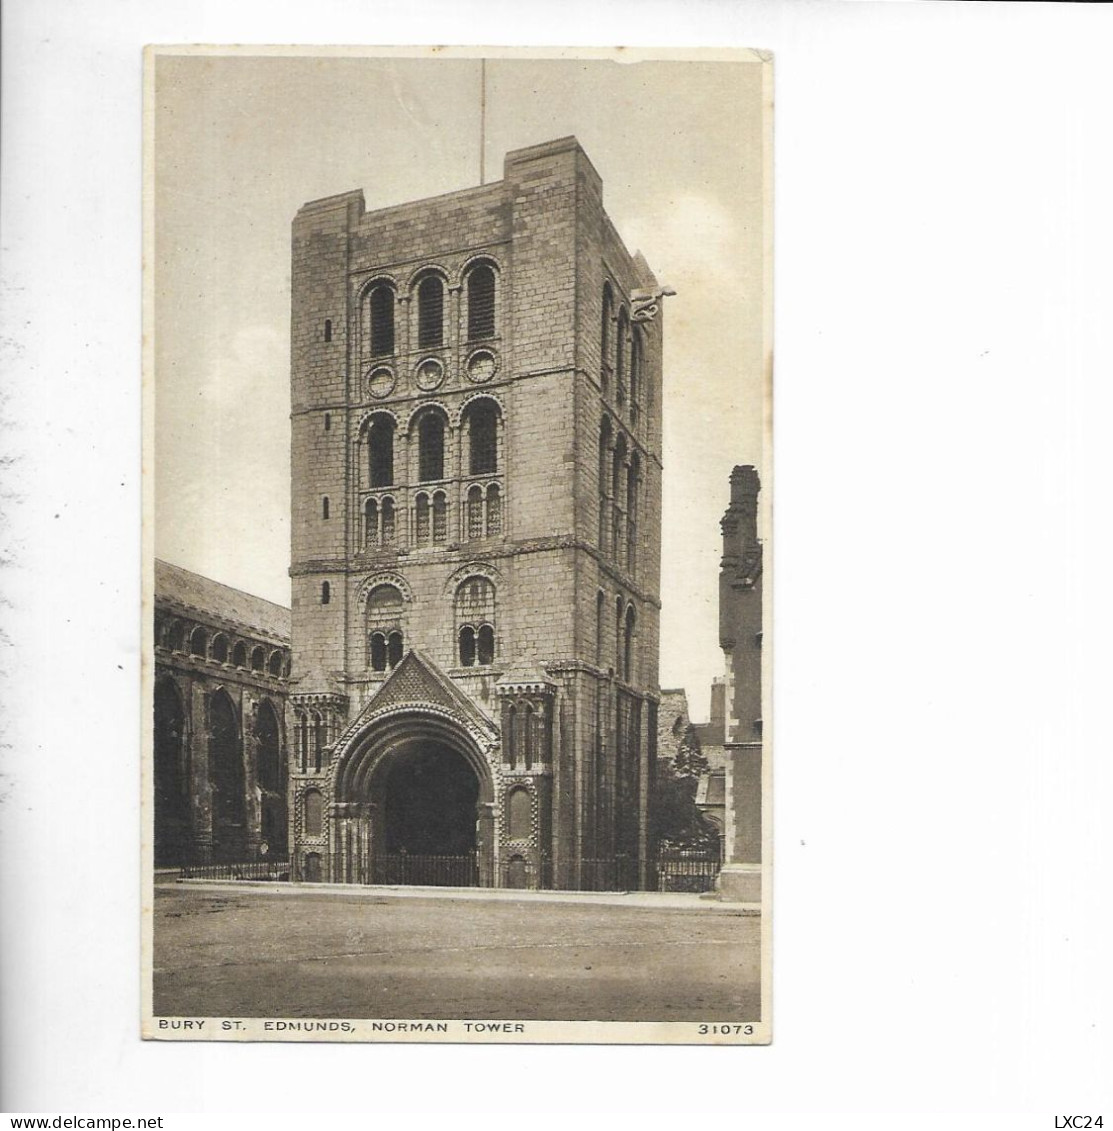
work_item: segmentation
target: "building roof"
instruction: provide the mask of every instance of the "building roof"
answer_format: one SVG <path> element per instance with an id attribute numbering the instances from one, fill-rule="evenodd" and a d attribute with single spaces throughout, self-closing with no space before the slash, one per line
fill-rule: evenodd
<path id="1" fill-rule="evenodd" d="M 156 559 L 154 593 L 156 602 L 167 601 L 196 612 L 200 616 L 219 618 L 282 640 L 288 645 L 291 633 L 291 612 L 288 608 L 226 585 L 167 562 Z"/>

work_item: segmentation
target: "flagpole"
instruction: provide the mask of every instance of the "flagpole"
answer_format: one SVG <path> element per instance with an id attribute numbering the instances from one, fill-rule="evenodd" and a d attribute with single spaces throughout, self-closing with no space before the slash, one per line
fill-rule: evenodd
<path id="1" fill-rule="evenodd" d="M 486 103 L 486 60 L 481 58 L 480 91 L 480 185 L 485 184 L 485 125 Z"/>

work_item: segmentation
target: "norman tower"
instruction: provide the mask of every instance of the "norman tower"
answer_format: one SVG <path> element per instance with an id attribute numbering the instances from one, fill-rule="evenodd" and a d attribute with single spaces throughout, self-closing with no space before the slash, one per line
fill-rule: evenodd
<path id="1" fill-rule="evenodd" d="M 652 885 L 646 811 L 657 726 L 661 465 L 661 325 L 655 280 L 641 256 L 630 257 L 602 208 L 602 181 L 574 137 L 508 153 L 503 181 L 368 213 L 359 190 L 306 204 L 294 220 L 292 282 L 292 620 L 290 829 L 295 878 L 356 882 L 477 883 L 487 886 L 628 887 Z"/>

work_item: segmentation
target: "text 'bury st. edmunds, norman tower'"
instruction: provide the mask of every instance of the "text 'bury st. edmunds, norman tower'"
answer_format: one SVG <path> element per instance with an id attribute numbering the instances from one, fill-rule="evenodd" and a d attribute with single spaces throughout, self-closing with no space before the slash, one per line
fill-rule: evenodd
<path id="1" fill-rule="evenodd" d="M 360 190 L 306 204 L 294 220 L 292 289 L 292 665 L 289 706 L 292 868 L 298 880 L 575 888 L 645 888 L 653 883 L 647 812 L 657 727 L 661 469 L 661 318 L 653 301 L 656 282 L 641 256 L 631 257 L 603 211 L 601 179 L 574 138 L 509 153 L 501 182 L 368 213 Z"/>

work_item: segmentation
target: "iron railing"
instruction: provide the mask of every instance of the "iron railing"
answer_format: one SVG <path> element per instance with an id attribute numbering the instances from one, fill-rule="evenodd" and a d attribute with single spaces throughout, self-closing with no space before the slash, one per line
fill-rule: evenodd
<path id="1" fill-rule="evenodd" d="M 499 886 L 506 889 L 529 890 L 546 890 L 552 888 L 552 867 L 550 858 L 544 855 L 537 859 L 528 859 L 520 855 L 514 855 L 500 862 L 500 875 Z"/>
<path id="2" fill-rule="evenodd" d="M 378 854 L 373 858 L 371 882 L 375 884 L 392 885 L 470 887 L 479 885 L 478 867 L 475 854 L 455 855 L 427 855 L 399 853 L 395 854 Z"/>
<path id="3" fill-rule="evenodd" d="M 660 854 L 657 860 L 658 890 L 662 892 L 693 892 L 700 893 L 713 890 L 721 867 L 719 856 L 690 852 Z"/>
<path id="4" fill-rule="evenodd" d="M 254 881 L 288 881 L 290 877 L 290 862 L 283 860 L 256 860 L 247 862 L 193 863 L 180 865 L 179 874 L 181 879 L 247 880 Z"/>

